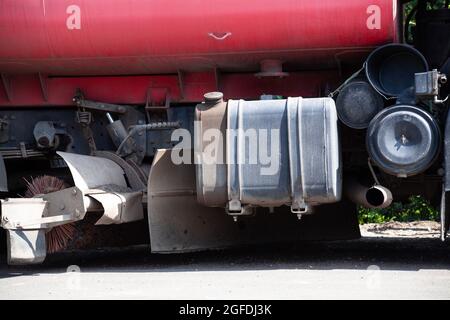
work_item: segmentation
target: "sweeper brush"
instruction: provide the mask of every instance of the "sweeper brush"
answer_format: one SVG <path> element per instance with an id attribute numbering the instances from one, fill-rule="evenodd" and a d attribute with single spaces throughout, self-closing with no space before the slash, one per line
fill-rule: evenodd
<path id="1" fill-rule="evenodd" d="M 64 250 L 75 237 L 77 233 L 76 227 L 72 224 L 65 224 L 51 228 L 46 234 L 47 253 L 52 253 Z M 30 182 L 24 178 L 27 186 L 27 189 L 25 193 L 25 197 L 30 198 L 35 197 L 39 197 L 45 194 L 58 191 L 66 188 L 64 181 L 56 177 L 45 175 L 32 178 Z"/>

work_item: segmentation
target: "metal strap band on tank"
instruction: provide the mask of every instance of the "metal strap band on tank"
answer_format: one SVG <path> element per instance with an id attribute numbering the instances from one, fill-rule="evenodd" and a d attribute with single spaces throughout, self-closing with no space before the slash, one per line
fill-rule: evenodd
<path id="1" fill-rule="evenodd" d="M 242 211 L 242 208 L 240 200 L 239 169 L 239 157 L 240 153 L 239 136 L 239 109 L 243 101 L 243 100 L 236 101 L 234 100 L 229 100 L 228 102 L 227 123 L 228 121 L 227 128 L 228 128 L 227 135 L 227 155 L 228 177 L 228 196 L 229 200 L 228 207 L 228 211 L 231 213 L 235 212 L 238 213 Z"/>
<path id="2" fill-rule="evenodd" d="M 327 107 L 327 103 L 328 99 L 324 98 L 322 99 L 323 119 L 323 125 L 324 131 L 323 142 L 324 146 L 323 150 L 324 156 L 324 166 L 325 170 L 324 170 L 326 186 L 325 185 L 326 190 L 326 194 L 330 194 L 331 193 L 332 185 L 332 180 L 331 173 L 330 175 L 332 169 L 329 162 L 329 158 L 326 155 L 327 150 L 331 149 L 329 138 L 330 140 L 331 134 L 329 131 L 329 125 L 328 127 L 329 120 L 327 116 L 329 115 L 329 111 Z"/>
<path id="3" fill-rule="evenodd" d="M 292 201 L 291 208 L 293 212 L 301 211 L 306 207 L 303 196 L 303 186 L 301 170 L 301 145 L 300 141 L 301 127 L 301 113 L 300 111 L 302 102 L 302 98 L 287 98 L 287 119 L 289 155 L 290 184 Z"/>
<path id="4" fill-rule="evenodd" d="M 304 192 L 303 196 L 309 200 L 314 198 L 321 194 L 326 194 L 326 180 L 328 177 L 326 164 L 327 160 L 326 151 L 326 130 L 327 126 L 325 116 L 326 112 L 325 103 L 326 99 L 322 98 L 309 99 L 299 111 L 305 115 L 309 114 L 308 121 L 299 121 L 303 125 L 300 139 L 302 148 L 301 151 L 302 161 L 306 163 L 306 169 L 302 174 L 304 185 L 308 187 Z M 315 113 L 315 117 L 310 115 Z"/>

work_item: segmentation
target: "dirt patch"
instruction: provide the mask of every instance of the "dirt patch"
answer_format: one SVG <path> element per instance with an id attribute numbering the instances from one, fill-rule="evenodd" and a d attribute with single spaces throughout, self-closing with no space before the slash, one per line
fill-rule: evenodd
<path id="1" fill-rule="evenodd" d="M 364 237 L 372 237 L 417 238 L 439 238 L 440 234 L 440 223 L 433 221 L 415 221 L 413 222 L 390 222 L 379 224 L 368 224 L 360 225 L 361 235 Z"/>

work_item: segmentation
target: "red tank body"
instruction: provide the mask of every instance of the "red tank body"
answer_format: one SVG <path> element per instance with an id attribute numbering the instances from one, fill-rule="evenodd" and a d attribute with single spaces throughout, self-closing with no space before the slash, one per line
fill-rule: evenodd
<path id="1" fill-rule="evenodd" d="M 95 0 L 5 0 L 0 2 L 0 71 L 5 73 L 36 72 L 58 75 L 108 75 L 170 73 L 179 69 L 198 70 L 214 67 L 226 70 L 254 69 L 262 59 L 275 58 L 285 62 L 310 67 L 311 63 L 328 63 L 336 53 L 364 48 L 370 48 L 396 40 L 396 30 L 394 6 L 396 0 L 324 0 L 320 1 L 302 0 L 141 0 Z"/>
<path id="2" fill-rule="evenodd" d="M 274 59 L 282 61 L 284 69 L 295 77 L 295 72 L 309 70 L 337 69 L 341 62 L 361 61 L 374 47 L 397 40 L 397 0 L 324 0 L 320 1 L 300 0 L 141 0 L 2 0 L 0 4 L 0 70 L 3 88 L 0 92 L 0 105 L 71 105 L 70 96 L 77 86 L 92 92 L 96 98 L 125 103 L 143 103 L 145 94 L 128 93 L 119 98 L 94 88 L 84 76 L 102 76 L 95 83 L 108 88 L 109 76 L 148 75 L 148 81 L 139 80 L 144 86 L 169 87 L 171 101 L 198 101 L 202 96 L 198 93 L 219 87 L 216 72 L 227 73 L 258 72 L 261 60 Z M 222 82 L 224 94 L 229 97 L 245 97 L 261 92 L 261 85 L 251 78 L 248 92 L 226 91 L 231 84 Z M 269 85 L 282 94 L 311 94 L 316 88 L 307 88 L 305 92 L 293 91 L 285 79 Z M 65 81 L 65 76 L 79 77 L 80 81 Z M 166 75 L 163 81 L 150 75 Z M 195 83 L 183 83 L 190 78 L 197 79 Z M 194 72 L 199 74 L 192 77 L 183 75 Z M 125 85 L 131 85 L 131 81 L 124 79 Z M 35 95 L 36 88 L 43 89 Z"/>

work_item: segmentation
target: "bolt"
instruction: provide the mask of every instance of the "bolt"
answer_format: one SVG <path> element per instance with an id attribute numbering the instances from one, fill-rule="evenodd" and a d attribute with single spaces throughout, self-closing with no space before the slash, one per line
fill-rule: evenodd
<path id="1" fill-rule="evenodd" d="M 60 205 L 60 210 L 64 210 L 65 209 L 65 205 L 63 204 Z"/>
<path id="2" fill-rule="evenodd" d="M 75 209 L 75 215 L 78 219 L 81 215 L 81 213 L 79 209 Z"/>
<path id="3" fill-rule="evenodd" d="M 6 222 L 10 221 L 9 220 L 8 217 L 4 216 L 6 217 L 3 217 L 3 221 Z"/>
<path id="4" fill-rule="evenodd" d="M 124 106 L 123 108 L 122 106 L 118 108 L 119 113 L 120 112 L 124 112 L 126 110 Z"/>
<path id="5" fill-rule="evenodd" d="M 74 187 L 74 189 L 72 189 L 72 194 L 73 196 L 77 195 L 77 191 Z"/>
<path id="6" fill-rule="evenodd" d="M 236 222 L 238 221 L 238 217 L 237 216 L 233 216 L 233 221 Z"/>

